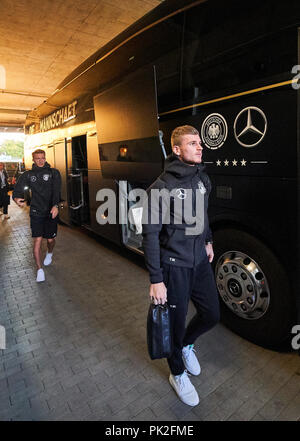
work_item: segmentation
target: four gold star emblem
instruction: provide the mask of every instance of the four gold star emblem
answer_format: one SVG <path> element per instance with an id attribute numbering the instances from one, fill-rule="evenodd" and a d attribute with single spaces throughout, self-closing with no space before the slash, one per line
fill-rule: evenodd
<path id="1" fill-rule="evenodd" d="M 246 166 L 247 162 L 243 157 L 243 159 L 239 161 L 235 159 L 234 160 L 230 161 L 226 159 L 223 161 L 219 160 L 216 160 L 216 165 L 218 166 L 222 166 L 222 161 L 224 164 L 224 166 L 229 166 L 231 161 L 232 165 L 233 166 L 238 166 L 240 162 L 241 167 L 242 166 Z"/>

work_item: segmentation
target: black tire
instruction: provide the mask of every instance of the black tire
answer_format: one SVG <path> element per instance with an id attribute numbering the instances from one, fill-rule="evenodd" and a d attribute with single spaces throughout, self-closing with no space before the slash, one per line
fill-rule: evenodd
<path id="1" fill-rule="evenodd" d="M 246 232 L 230 229 L 225 229 L 214 232 L 214 249 L 215 253 L 214 264 L 215 271 L 218 260 L 224 253 L 234 250 L 245 254 L 255 261 L 259 266 L 266 277 L 269 288 L 269 304 L 264 314 L 260 318 L 250 320 L 236 315 L 225 303 L 220 295 L 221 319 L 224 324 L 236 333 L 248 340 L 254 343 L 268 348 L 280 350 L 288 349 L 291 336 L 291 330 L 294 323 L 295 315 L 295 302 L 292 295 L 287 275 L 283 267 L 271 251 L 260 241 Z"/>

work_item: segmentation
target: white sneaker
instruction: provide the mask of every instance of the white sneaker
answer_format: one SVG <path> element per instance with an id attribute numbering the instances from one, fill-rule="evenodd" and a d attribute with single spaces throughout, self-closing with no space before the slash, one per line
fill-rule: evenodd
<path id="1" fill-rule="evenodd" d="M 183 361 L 187 370 L 193 375 L 199 375 L 201 372 L 201 368 L 195 353 L 194 345 L 188 345 L 182 348 L 182 355 Z"/>
<path id="2" fill-rule="evenodd" d="M 53 253 L 48 253 L 48 251 L 44 260 L 43 264 L 46 266 L 50 265 L 52 263 L 52 259 Z"/>
<path id="3" fill-rule="evenodd" d="M 169 380 L 170 384 L 174 389 L 181 401 L 186 404 L 190 406 L 195 406 L 199 404 L 199 399 L 198 394 L 195 388 L 192 384 L 189 378 L 186 369 L 183 374 L 175 376 L 170 373 Z"/>
<path id="4" fill-rule="evenodd" d="M 37 276 L 36 280 L 37 282 L 41 282 L 45 281 L 45 274 L 43 269 L 39 269 L 37 272 Z"/>

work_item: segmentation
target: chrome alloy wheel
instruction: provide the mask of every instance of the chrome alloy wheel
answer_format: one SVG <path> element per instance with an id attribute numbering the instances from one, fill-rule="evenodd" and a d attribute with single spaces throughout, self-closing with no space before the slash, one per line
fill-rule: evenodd
<path id="1" fill-rule="evenodd" d="M 216 282 L 220 296 L 228 308 L 237 315 L 245 319 L 256 320 L 263 316 L 268 309 L 270 301 L 270 293 L 267 279 L 259 266 L 250 256 L 238 251 L 229 251 L 220 256 L 216 264 L 215 270 Z"/>

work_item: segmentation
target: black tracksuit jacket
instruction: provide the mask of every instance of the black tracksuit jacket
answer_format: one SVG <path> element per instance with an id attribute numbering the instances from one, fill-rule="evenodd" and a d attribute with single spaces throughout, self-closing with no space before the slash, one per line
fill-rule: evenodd
<path id="1" fill-rule="evenodd" d="M 13 198 L 24 198 L 24 191 L 25 187 L 30 188 L 32 193 L 30 208 L 30 216 L 39 216 L 44 217 L 49 216 L 50 211 L 53 206 L 58 204 L 60 200 L 61 178 L 60 173 L 57 169 L 51 168 L 47 161 L 43 167 L 39 167 L 33 164 L 32 169 L 23 173 L 19 178 L 14 188 L 13 194 Z"/>
<path id="2" fill-rule="evenodd" d="M 209 194 L 211 190 L 211 185 L 209 177 L 204 171 L 205 166 L 202 164 L 191 166 L 184 163 L 176 156 L 172 154 L 166 159 L 164 172 L 158 178 L 147 190 L 148 196 L 148 212 L 143 219 L 143 246 L 146 265 L 149 271 L 151 283 L 158 283 L 163 281 L 162 263 L 166 263 L 174 266 L 187 267 L 191 268 L 199 264 L 203 256 L 204 245 L 208 242 L 212 242 L 212 236 L 207 215 L 208 201 Z M 192 205 L 191 209 L 194 217 L 196 214 L 196 190 L 201 189 L 205 192 L 204 197 L 204 213 L 197 213 L 197 219 L 199 215 L 204 216 L 204 231 L 200 234 L 190 235 L 186 235 L 186 228 L 193 226 L 185 223 L 183 218 L 181 224 L 174 222 L 176 215 L 176 206 L 173 199 L 176 198 L 176 191 L 190 190 L 193 196 L 191 200 Z M 150 197 L 152 189 L 167 189 L 175 194 L 174 198 L 171 198 L 169 205 L 170 209 L 170 223 L 165 225 L 162 218 L 163 216 L 162 200 L 159 206 L 159 222 L 156 224 L 151 223 L 151 199 Z"/>
<path id="3" fill-rule="evenodd" d="M 2 189 L 1 186 L 1 177 L 0 180 L 0 207 L 7 206 L 9 203 L 9 197 L 7 193 L 9 189 L 8 176 L 7 172 L 4 168 L 3 173 L 4 173 L 5 185 Z"/>

